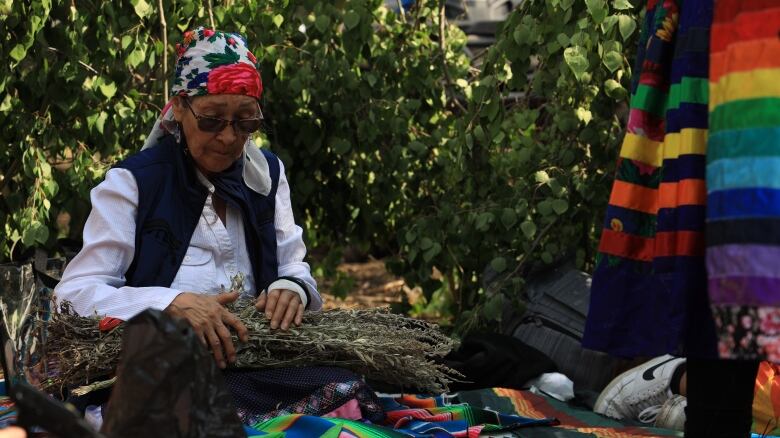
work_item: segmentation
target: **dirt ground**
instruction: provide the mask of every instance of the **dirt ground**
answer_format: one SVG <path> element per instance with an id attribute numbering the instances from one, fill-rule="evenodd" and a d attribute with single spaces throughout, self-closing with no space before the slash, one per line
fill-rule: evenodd
<path id="1" fill-rule="evenodd" d="M 324 302 L 324 309 L 341 308 L 355 308 L 384 307 L 401 302 L 405 294 L 410 303 L 414 301 L 420 293 L 406 286 L 403 280 L 398 278 L 387 272 L 383 260 L 370 260 L 363 263 L 346 263 L 339 266 L 338 270 L 353 278 L 355 282 L 355 288 L 342 300 L 329 293 L 333 281 L 321 280 L 320 289 Z"/>

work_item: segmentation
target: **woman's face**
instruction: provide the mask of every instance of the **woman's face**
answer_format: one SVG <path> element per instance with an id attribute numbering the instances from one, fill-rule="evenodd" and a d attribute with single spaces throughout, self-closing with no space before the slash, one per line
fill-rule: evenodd
<path id="1" fill-rule="evenodd" d="M 220 172 L 226 169 L 241 156 L 248 134 L 237 134 L 233 125 L 226 125 L 220 132 L 208 132 L 200 130 L 194 113 L 200 116 L 232 120 L 257 118 L 259 114 L 259 108 L 255 98 L 242 95 L 223 94 L 200 96 L 188 98 L 176 97 L 173 104 L 174 117 L 181 124 L 190 154 L 200 171 L 207 175 Z"/>

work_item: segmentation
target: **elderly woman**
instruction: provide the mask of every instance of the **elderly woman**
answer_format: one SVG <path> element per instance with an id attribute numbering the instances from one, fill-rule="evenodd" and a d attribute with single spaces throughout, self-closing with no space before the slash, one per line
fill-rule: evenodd
<path id="1" fill-rule="evenodd" d="M 156 308 L 188 321 L 205 345 L 209 346 L 221 369 L 236 361 L 236 349 L 231 339 L 231 328 L 245 341 L 248 329 L 223 306 L 242 296 L 256 298 L 256 307 L 268 316 L 271 328 L 285 330 L 301 323 L 304 310 L 319 310 L 323 304 L 304 257 L 306 253 L 301 228 L 295 224 L 284 166 L 276 156 L 255 146 L 249 137 L 261 127 L 263 117 L 259 103 L 262 85 L 255 58 L 240 35 L 201 28 L 186 33 L 182 44 L 177 45 L 177 63 L 170 100 L 141 150 L 107 172 L 105 180 L 91 192 L 92 210 L 83 232 L 84 248 L 67 267 L 54 293 L 59 300 L 69 300 L 78 314 L 108 316 L 126 320 L 147 308 Z M 346 370 L 328 366 L 261 370 L 226 369 L 225 380 L 244 423 L 250 424 L 287 413 L 322 415 L 338 410 L 349 418 L 380 418 L 384 414 L 374 394 L 361 378 Z M 242 273 L 243 282 L 232 281 Z M 353 407 L 345 415 L 344 406 Z"/>
<path id="2" fill-rule="evenodd" d="M 303 261 L 306 252 L 301 229 L 294 221 L 288 184 L 281 161 L 268 151 L 258 149 L 249 137 L 261 127 L 263 117 L 259 103 L 262 85 L 255 58 L 240 35 L 200 28 L 186 33 L 182 44 L 177 45 L 178 57 L 170 101 L 142 149 L 107 172 L 105 179 L 91 193 L 92 209 L 83 232 L 84 247 L 68 266 L 54 293 L 59 300 L 69 300 L 78 314 L 109 316 L 125 320 L 147 308 L 160 309 L 188 321 L 213 354 L 220 368 L 235 360 L 235 348 L 231 340 L 231 327 L 243 339 L 248 332 L 240 320 L 223 306 L 241 296 L 257 297 L 256 307 L 266 312 L 272 328 L 286 329 L 292 324 L 300 324 L 304 310 L 320 310 L 322 302 L 308 264 Z M 223 293 L 238 273 L 244 275 L 242 289 Z"/>
<path id="3" fill-rule="evenodd" d="M 236 349 L 231 339 L 231 328 L 245 341 L 248 329 L 223 306 L 243 296 L 256 298 L 256 307 L 268 316 L 271 328 L 285 330 L 301 323 L 304 310 L 319 310 L 323 304 L 304 257 L 306 253 L 301 228 L 295 224 L 284 166 L 274 154 L 256 147 L 249 137 L 261 127 L 263 117 L 259 103 L 262 85 L 255 58 L 240 35 L 202 28 L 186 33 L 182 44 L 177 45 L 177 63 L 170 100 L 141 150 L 107 172 L 105 180 L 91 192 L 92 210 L 83 231 L 84 247 L 67 267 L 54 293 L 59 300 L 69 300 L 78 314 L 108 316 L 126 320 L 147 308 L 156 308 L 188 321 L 205 345 L 209 346 L 221 369 L 236 361 Z M 248 424 L 288 413 L 322 415 L 352 405 L 351 419 L 383 415 L 374 395 L 361 379 L 348 371 L 329 367 L 305 367 L 293 369 L 245 370 L 229 369 L 224 375 L 242 420 Z M 243 282 L 232 281 L 242 273 Z"/>

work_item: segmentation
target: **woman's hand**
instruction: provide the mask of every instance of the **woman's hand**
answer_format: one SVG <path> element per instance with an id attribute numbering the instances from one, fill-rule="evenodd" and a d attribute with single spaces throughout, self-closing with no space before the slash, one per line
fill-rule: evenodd
<path id="1" fill-rule="evenodd" d="M 226 361 L 233 364 L 236 359 L 236 353 L 228 326 L 233 328 L 242 342 L 248 342 L 248 333 L 247 329 L 240 319 L 228 311 L 223 305 L 235 301 L 239 296 L 238 292 L 227 293 L 214 296 L 187 292 L 178 295 L 165 310 L 169 314 L 187 320 L 205 345 L 210 345 L 214 356 L 220 368 L 226 368 Z"/>
<path id="2" fill-rule="evenodd" d="M 255 306 L 258 311 L 265 311 L 266 316 L 270 321 L 270 328 L 275 329 L 281 327 L 282 330 L 287 330 L 293 321 L 296 326 L 300 326 L 303 316 L 304 306 L 298 293 L 287 289 L 274 289 L 267 293 L 261 293 L 256 302 Z"/>

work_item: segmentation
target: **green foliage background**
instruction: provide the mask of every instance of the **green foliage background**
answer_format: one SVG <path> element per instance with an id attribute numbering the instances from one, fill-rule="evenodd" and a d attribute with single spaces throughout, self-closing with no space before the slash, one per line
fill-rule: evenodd
<path id="1" fill-rule="evenodd" d="M 320 258 L 318 273 L 330 274 L 346 246 L 389 258 L 389 268 L 431 296 L 442 298 L 444 316 L 452 316 L 460 330 L 495 323 L 508 304 L 522 305 L 523 280 L 530 272 L 568 258 L 588 268 L 611 184 L 611 175 L 625 115 L 631 56 L 637 34 L 637 9 L 627 0 L 528 0 L 512 14 L 497 34 L 497 43 L 473 64 L 464 53 L 466 35 L 442 19 L 442 0 L 425 0 L 401 15 L 386 10 L 381 0 L 293 1 L 216 1 L 212 12 L 217 28 L 244 33 L 262 65 L 266 129 L 258 140 L 279 154 L 287 166 L 298 221 L 305 226 L 309 246 Z M 1 53 L 7 62 L 0 66 L 0 122 L 2 134 L 0 190 L 0 260 L 9 260 L 35 245 L 55 250 L 60 237 L 78 238 L 89 210 L 89 192 L 112 163 L 139 149 L 166 99 L 166 73 L 173 70 L 173 47 L 184 30 L 210 23 L 206 2 L 185 0 L 163 1 L 164 32 L 158 4 L 145 0 L 92 1 L 0 0 Z"/>

